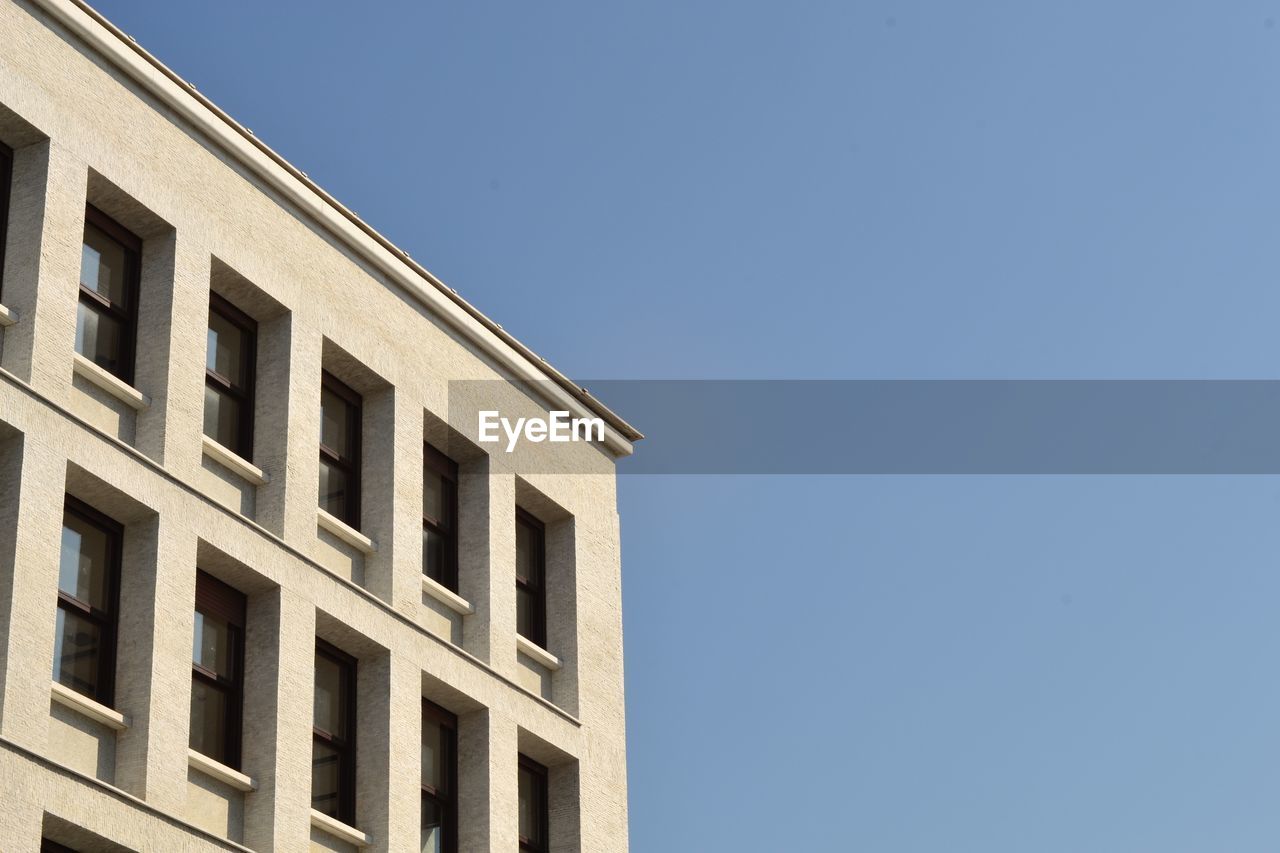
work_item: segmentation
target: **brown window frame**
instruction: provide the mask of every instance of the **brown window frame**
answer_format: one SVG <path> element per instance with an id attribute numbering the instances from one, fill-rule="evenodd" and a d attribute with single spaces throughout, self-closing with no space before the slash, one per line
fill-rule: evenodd
<path id="1" fill-rule="evenodd" d="M 338 814 L 336 819 L 349 825 L 355 824 L 357 706 L 356 701 L 358 666 L 357 659 L 329 643 L 317 638 L 315 654 L 338 664 L 344 670 L 347 688 L 346 693 L 342 698 L 348 732 L 344 738 L 317 727 L 313 717 L 313 761 L 315 743 L 322 743 L 339 754 L 340 770 L 338 781 Z"/>
<path id="2" fill-rule="evenodd" d="M 351 459 L 344 458 L 335 449 L 327 447 L 321 439 L 319 447 L 320 459 L 340 469 L 346 474 L 349 498 L 346 507 L 346 515 L 340 519 L 356 530 L 360 529 L 361 482 L 361 459 L 362 441 L 361 428 L 363 400 L 360 395 L 328 371 L 322 369 L 321 386 L 333 392 L 348 404 L 348 422 L 347 427 L 353 450 Z"/>
<path id="3" fill-rule="evenodd" d="M 228 679 L 192 661 L 192 674 L 193 684 L 198 681 L 228 696 L 228 714 L 224 753 L 216 756 L 208 756 L 234 769 L 240 770 L 243 726 L 244 666 L 247 599 L 242 592 L 197 568 L 197 577 L 194 609 L 227 622 L 229 635 L 234 645 L 231 656 L 232 677 Z"/>
<path id="4" fill-rule="evenodd" d="M 57 607 L 71 612 L 95 624 L 100 630 L 101 643 L 97 690 L 90 698 L 108 707 L 113 707 L 115 690 L 120 593 L 120 580 L 123 552 L 123 525 L 84 502 L 70 495 L 64 497 L 64 515 L 71 514 L 106 534 L 109 542 L 106 587 L 107 600 L 111 608 L 109 612 L 97 608 L 58 588 Z"/>
<path id="5" fill-rule="evenodd" d="M 445 501 L 452 525 L 447 526 L 440 520 L 431 518 L 423 511 L 423 526 L 446 540 L 445 551 L 446 564 L 443 578 L 438 582 L 457 594 L 459 585 L 458 568 L 458 464 L 428 443 L 424 443 L 424 467 L 436 472 L 444 479 L 446 492 Z M 424 575 L 425 573 L 425 553 L 424 555 Z"/>
<path id="6" fill-rule="evenodd" d="M 3 285 L 5 252 L 8 234 L 9 209 L 10 205 L 13 161 L 13 150 L 0 142 L 0 300 L 3 296 Z"/>
<path id="7" fill-rule="evenodd" d="M 226 377 L 209 367 L 206 359 L 205 383 L 216 392 L 230 397 L 238 403 L 240 415 L 238 420 L 235 446 L 228 448 L 246 460 L 252 462 L 256 369 L 256 357 L 258 326 L 255 320 L 219 294 L 210 292 L 210 314 L 217 314 L 244 334 L 245 348 L 240 357 L 245 373 L 244 386 L 239 386 L 233 377 Z"/>
<path id="8" fill-rule="evenodd" d="M 518 757 L 518 766 L 530 772 L 540 782 L 538 793 L 539 824 L 545 837 L 539 839 L 532 839 L 519 835 L 519 850 L 531 853 L 546 853 L 550 850 L 549 803 L 549 772 L 547 767 L 529 758 L 521 753 Z"/>
<path id="9" fill-rule="evenodd" d="M 457 792 L 458 766 L 457 737 L 457 719 L 455 715 L 424 698 L 422 702 L 423 721 L 437 724 L 448 732 L 447 747 L 448 752 L 445 771 L 447 775 L 447 791 L 442 793 L 433 787 L 425 784 L 421 785 L 421 794 L 423 803 L 430 800 L 440 806 L 445 817 L 442 824 L 443 834 L 442 853 L 456 853 L 458 841 L 458 815 Z"/>
<path id="10" fill-rule="evenodd" d="M 103 367 L 131 386 L 135 375 L 138 303 L 140 287 L 142 240 L 92 205 L 86 204 L 85 224 L 95 226 L 124 249 L 126 262 L 125 282 L 127 305 L 123 308 L 80 282 L 78 301 L 94 312 L 108 317 L 120 323 L 121 331 L 120 356 L 120 372 L 115 372 Z"/>
<path id="11" fill-rule="evenodd" d="M 539 546 L 536 550 L 536 578 L 521 578 L 517 565 L 516 584 L 518 590 L 523 589 L 532 592 L 534 608 L 531 618 L 531 631 L 535 636 L 521 635 L 545 650 L 547 643 L 546 547 L 546 537 L 545 524 L 530 513 L 518 507 L 516 507 L 516 525 L 524 524 L 537 532 Z"/>

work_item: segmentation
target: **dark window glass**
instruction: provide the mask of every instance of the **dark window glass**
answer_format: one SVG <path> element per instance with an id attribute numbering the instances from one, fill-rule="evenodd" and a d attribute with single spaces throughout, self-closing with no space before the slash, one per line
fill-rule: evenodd
<path id="1" fill-rule="evenodd" d="M 340 811 L 342 758 L 340 751 L 326 742 L 315 739 L 313 745 L 312 782 L 312 808 L 322 813 L 340 820 Z"/>
<path id="2" fill-rule="evenodd" d="M 203 572 L 197 572 L 197 580 L 192 658 L 192 687 L 189 744 L 191 749 L 236 769 L 240 766 L 240 739 L 242 722 L 244 633 L 246 600 L 242 593 Z"/>
<path id="3" fill-rule="evenodd" d="M 318 656 L 316 660 L 315 688 L 314 693 L 314 725 L 338 737 L 344 737 L 348 734 L 345 716 L 345 697 L 349 686 L 346 682 L 348 671 L 344 663 L 331 657 Z"/>
<path id="4" fill-rule="evenodd" d="M 193 750 L 230 766 L 234 766 L 225 756 L 229 748 L 228 730 L 232 713 L 231 698 L 228 693 L 200 679 L 193 679 L 189 745 Z"/>
<path id="5" fill-rule="evenodd" d="M 65 504 L 59 575 L 53 675 L 55 681 L 107 705 L 113 701 L 114 673 L 121 543 L 121 528 L 117 523 L 79 501 L 68 497 Z"/>
<path id="6" fill-rule="evenodd" d="M 517 633 L 531 640 L 536 633 L 533 614 L 536 610 L 536 597 L 530 590 L 517 586 Z"/>
<path id="7" fill-rule="evenodd" d="M 517 632 L 539 646 L 546 646 L 544 573 L 545 575 L 545 544 L 544 527 L 539 520 L 517 508 L 516 523 Z"/>
<path id="8" fill-rule="evenodd" d="M 423 573 L 454 592 L 458 591 L 457 566 L 457 464 L 429 445 L 424 445 L 423 501 Z"/>
<path id="9" fill-rule="evenodd" d="M 456 762 L 456 717 L 438 706 L 423 700 L 422 770 L 422 819 L 421 850 L 425 853 L 454 853 L 457 846 L 457 816 L 455 790 L 457 769 Z"/>
<path id="10" fill-rule="evenodd" d="M 549 849 L 547 771 L 545 767 L 521 755 L 519 759 L 518 798 L 518 810 L 520 850 L 544 853 Z"/>
<path id="11" fill-rule="evenodd" d="M 56 677 L 59 683 L 87 696 L 95 698 L 107 691 L 103 672 L 104 631 L 98 623 L 67 608 L 58 608 L 56 622 L 55 645 Z"/>
<path id="12" fill-rule="evenodd" d="M 255 321 L 216 294 L 212 294 L 208 321 L 204 418 L 204 434 L 248 461 L 252 461 L 252 436 L 257 325 Z"/>
<path id="13" fill-rule="evenodd" d="M 239 400 L 207 381 L 204 396 L 204 418 L 203 427 L 205 435 L 249 461 L 251 456 L 250 445 L 240 439 L 241 425 L 244 421 L 246 410 Z"/>
<path id="14" fill-rule="evenodd" d="M 207 359 L 206 368 L 234 384 L 244 385 L 248 373 L 248 350 L 250 336 L 244 328 L 228 316 L 229 304 L 215 294 L 211 298 L 211 305 L 207 336 Z"/>
<path id="15" fill-rule="evenodd" d="M 360 435 L 361 397 L 328 373 L 322 373 L 319 502 L 321 508 L 355 528 L 359 528 Z"/>
<path id="16" fill-rule="evenodd" d="M 349 824 L 354 822 L 355 800 L 355 691 L 356 661 L 325 642 L 317 641 L 315 665 L 312 783 L 312 808 L 329 816 Z"/>
<path id="17" fill-rule="evenodd" d="M 83 240 L 76 338 L 76 351 L 126 382 L 133 382 L 137 297 L 140 268 L 141 241 L 120 225 L 90 206 L 87 210 Z"/>
<path id="18" fill-rule="evenodd" d="M 59 576 L 59 590 L 81 602 L 99 609 L 107 610 L 109 578 L 115 538 L 113 531 L 96 525 L 87 518 L 68 512 L 64 518 Z"/>
<path id="19" fill-rule="evenodd" d="M 353 448 L 353 438 L 349 414 L 350 398 L 336 390 L 336 379 L 322 386 L 322 407 L 321 442 L 333 451 L 337 457 L 351 457 Z"/>
<path id="20" fill-rule="evenodd" d="M 444 853 L 447 849 L 444 842 L 446 816 L 444 810 L 438 802 L 424 794 L 422 801 L 422 821 L 420 846 L 422 853 Z"/>
<path id="21" fill-rule="evenodd" d="M 223 619 L 197 610 L 195 616 L 195 632 L 193 648 L 193 664 L 220 676 L 229 678 L 234 675 L 236 668 L 233 664 L 233 658 L 236 645 L 233 634 L 234 630 L 233 626 Z"/>
<path id="22" fill-rule="evenodd" d="M 130 252 L 125 246 L 88 221 L 85 226 L 82 254 L 81 285 L 93 293 L 113 304 L 127 307 L 130 295 L 126 277 Z"/>
<path id="23" fill-rule="evenodd" d="M 3 295 L 3 277 L 5 253 L 5 248 L 7 241 L 8 216 L 12 177 L 12 150 L 0 143 L 0 300 Z"/>
<path id="24" fill-rule="evenodd" d="M 423 537 L 423 572 L 430 578 L 456 592 L 456 585 L 452 583 L 450 565 L 451 537 L 445 536 L 424 522 Z"/>
<path id="25" fill-rule="evenodd" d="M 427 718 L 424 712 L 422 751 L 422 785 L 441 792 L 448 792 L 449 785 L 446 770 L 448 758 L 448 749 L 446 745 L 447 733 L 440 724 Z"/>
<path id="26" fill-rule="evenodd" d="M 327 512 L 345 521 L 349 515 L 348 507 L 351 496 L 349 492 L 350 478 L 345 470 L 329 460 L 322 458 L 320 462 L 319 499 L 319 506 Z"/>

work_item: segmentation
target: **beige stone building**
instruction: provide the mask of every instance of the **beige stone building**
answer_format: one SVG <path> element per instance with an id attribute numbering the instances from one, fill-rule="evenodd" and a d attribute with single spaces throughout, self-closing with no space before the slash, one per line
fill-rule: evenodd
<path id="1" fill-rule="evenodd" d="M 614 465 L 641 435 L 485 317 L 79 0 L 0 0 L 0 745 L 0 852 L 123 850 L 626 851 L 627 825 L 619 539 Z M 523 415 L 563 411 L 605 422 L 603 441 L 501 448 L 478 440 L 476 409 Z"/>

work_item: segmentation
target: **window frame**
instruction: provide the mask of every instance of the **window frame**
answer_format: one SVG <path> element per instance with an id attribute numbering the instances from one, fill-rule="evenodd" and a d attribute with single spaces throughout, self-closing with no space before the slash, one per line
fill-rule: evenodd
<path id="1" fill-rule="evenodd" d="M 361 425 L 363 410 L 363 399 L 359 394 L 327 370 L 321 370 L 321 390 L 328 389 L 348 404 L 347 415 L 347 427 L 352 447 L 352 455 L 349 459 L 342 457 L 338 450 L 325 446 L 322 433 L 319 443 L 319 458 L 343 471 L 347 478 L 349 498 L 346 507 L 346 515 L 339 519 L 356 530 L 360 529 L 361 489 L 361 460 L 362 442 Z"/>
<path id="2" fill-rule="evenodd" d="M 539 546 L 536 551 L 536 567 L 537 578 L 523 579 L 519 573 L 519 565 L 516 566 L 516 585 L 518 591 L 522 589 L 533 593 L 534 610 L 531 616 L 531 631 L 535 636 L 521 635 L 545 650 L 547 643 L 546 546 L 546 524 L 524 509 L 516 507 L 516 526 L 523 524 L 537 532 Z"/>
<path id="3" fill-rule="evenodd" d="M 64 517 L 70 513 L 108 536 L 108 562 L 105 587 L 107 600 L 111 608 L 110 612 L 100 610 L 61 589 L 57 589 L 57 606 L 91 622 L 99 628 L 101 640 L 97 693 L 90 697 L 104 706 L 114 707 L 120 595 L 120 579 L 123 555 L 123 525 L 86 503 L 70 495 L 64 497 Z M 54 661 L 60 668 L 60 661 Z"/>
<path id="4" fill-rule="evenodd" d="M 459 560 L 458 549 L 458 464 L 429 443 L 424 443 L 424 470 L 428 469 L 440 475 L 446 484 L 445 502 L 452 524 L 447 528 L 442 522 L 427 515 L 424 508 L 422 515 L 424 530 L 430 530 L 446 540 L 445 553 L 446 564 L 443 579 L 438 582 L 457 594 L 459 587 L 458 564 Z M 426 556 L 424 551 L 423 560 L 423 574 L 426 575 Z"/>
<path id="5" fill-rule="evenodd" d="M 245 594 L 213 576 L 197 568 L 194 610 L 225 620 L 234 645 L 231 656 L 232 678 L 226 679 L 192 660 L 193 702 L 194 698 L 194 683 L 198 681 L 228 695 L 228 716 L 223 755 L 210 757 L 237 771 L 241 768 L 242 754 L 245 641 L 247 601 Z"/>
<path id="6" fill-rule="evenodd" d="M 92 225 L 123 248 L 126 261 L 124 283 L 128 304 L 123 308 L 85 285 L 82 281 L 78 281 L 78 303 L 97 313 L 118 321 L 121 327 L 120 357 L 121 369 L 119 373 L 103 368 L 131 386 L 135 379 L 137 324 L 141 269 L 142 240 L 110 217 L 91 204 L 85 204 L 85 226 Z"/>
<path id="7" fill-rule="evenodd" d="M 338 753 L 340 762 L 338 781 L 338 813 L 336 819 L 350 826 L 355 824 L 357 706 L 356 701 L 358 666 L 357 659 L 324 640 L 317 638 L 315 652 L 317 656 L 324 657 L 340 666 L 346 675 L 347 693 L 341 697 L 348 734 L 343 738 L 317 727 L 313 714 L 313 762 L 316 743 L 321 743 Z M 311 795 L 314 801 L 314 788 Z"/>
<path id="8" fill-rule="evenodd" d="M 457 787 L 458 771 L 457 732 L 457 716 L 423 697 L 422 702 L 423 723 L 432 722 L 438 725 L 448 733 L 447 741 L 448 759 L 446 769 L 448 791 L 443 795 L 431 786 L 421 783 L 421 798 L 424 805 L 429 799 L 439 805 L 445 817 L 442 824 L 443 836 L 442 853 L 456 853 L 458 842 L 458 818 Z"/>
<path id="9" fill-rule="evenodd" d="M 14 155 L 12 149 L 0 142 L 0 301 L 3 297 L 4 267 L 6 246 L 8 237 L 9 209 L 10 205 Z"/>
<path id="10" fill-rule="evenodd" d="M 518 757 L 518 769 L 524 769 L 530 772 L 539 782 L 538 798 L 539 824 L 544 834 L 543 839 L 531 839 L 521 835 L 516 827 L 519 840 L 519 850 L 531 853 L 549 853 L 550 848 L 549 771 L 547 767 L 519 752 Z"/>
<path id="11" fill-rule="evenodd" d="M 245 381 L 243 387 L 238 386 L 233 378 L 224 376 L 208 366 L 208 360 L 206 355 L 205 384 L 216 392 L 233 398 L 240 406 L 235 446 L 227 448 L 249 462 L 253 462 L 254 414 L 256 383 L 256 364 L 258 325 L 255 320 L 224 297 L 211 290 L 209 310 L 238 329 L 244 335 L 245 349 L 240 355 L 245 372 Z M 216 437 L 210 436 L 212 440 L 217 441 Z"/>

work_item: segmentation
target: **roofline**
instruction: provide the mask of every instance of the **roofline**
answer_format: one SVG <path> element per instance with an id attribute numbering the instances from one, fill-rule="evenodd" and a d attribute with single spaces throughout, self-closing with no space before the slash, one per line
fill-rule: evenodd
<path id="1" fill-rule="evenodd" d="M 218 126 L 200 112 L 183 108 L 181 97 L 191 98 L 233 133 L 287 173 L 301 188 L 279 181 L 230 144 L 223 148 L 251 171 L 301 202 L 302 210 L 315 209 L 300 195 L 303 187 L 386 252 L 403 267 L 430 285 L 432 291 L 416 292 L 412 282 L 402 282 L 413 296 L 450 319 L 428 295 L 437 293 L 525 360 L 534 371 L 553 381 L 566 397 L 602 418 L 624 441 L 605 442 L 624 455 L 631 453 L 631 443 L 645 436 L 604 404 L 509 333 L 389 240 L 256 136 L 145 49 L 84 0 L 30 0 L 111 59 L 112 44 L 73 15 L 66 6 L 77 8 L 126 48 L 177 87 L 177 92 L 146 78 L 121 60 L 113 63 L 135 81 L 198 126 L 203 123 L 216 142 Z M 491 345 L 462 324 L 455 322 L 454 326 L 518 373 L 528 373 L 510 355 Z M 337 230 L 331 229 L 348 247 L 379 266 L 388 267 L 370 249 Z M 519 378 L 536 380 L 540 377 L 526 375 Z"/>

